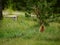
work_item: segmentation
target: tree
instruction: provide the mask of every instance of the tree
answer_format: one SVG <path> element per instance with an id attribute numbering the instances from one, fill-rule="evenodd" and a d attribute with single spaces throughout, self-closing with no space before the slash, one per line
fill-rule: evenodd
<path id="1" fill-rule="evenodd" d="M 47 25 L 51 22 L 52 22 L 53 18 L 55 17 L 53 14 L 53 7 L 55 4 L 57 0 L 28 0 L 26 3 L 26 5 L 27 9 L 25 9 L 29 11 L 27 11 L 28 13 L 32 10 L 34 12 L 39 20 L 40 28 L 39 30 L 42 32 L 44 31 L 45 25 Z M 51 19 L 52 19 L 52 20 L 51 20 Z"/>
<path id="2" fill-rule="evenodd" d="M 0 0 L 0 19 L 1 21 L 3 17 L 2 14 L 2 0 Z"/>
<path id="3" fill-rule="evenodd" d="M 55 5 L 56 3 L 59 2 L 58 0 L 7 0 L 5 1 L 3 0 L 3 2 L 5 2 L 5 3 L 3 3 L 5 7 L 5 3 L 6 3 L 6 5 L 7 7 L 10 8 L 11 5 L 11 8 L 13 8 L 14 10 L 16 9 L 19 10 L 22 9 L 22 8 L 24 9 L 25 8 L 25 11 L 27 11 L 25 14 L 27 13 L 27 14 L 29 14 L 28 16 L 30 15 L 31 12 L 33 11 L 34 12 L 39 20 L 39 24 L 41 25 L 41 28 L 43 24 L 43 28 L 45 25 L 48 25 L 51 22 L 56 20 L 54 18 L 58 19 L 56 17 L 60 17 L 58 15 L 53 15 L 53 12 L 56 8 L 54 8 Z M 7 2 L 9 2 L 8 4 Z M 25 7 L 23 8 L 23 7 Z M 59 6 L 59 5 L 58 6 Z M 53 8 L 54 8 L 54 9 Z"/>

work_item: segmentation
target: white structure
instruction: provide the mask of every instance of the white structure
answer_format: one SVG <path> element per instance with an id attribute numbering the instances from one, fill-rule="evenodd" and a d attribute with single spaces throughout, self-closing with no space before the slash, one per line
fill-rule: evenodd
<path id="1" fill-rule="evenodd" d="M 12 18 L 13 20 L 17 20 L 18 16 L 16 15 L 6 15 L 3 17 L 8 18 Z"/>

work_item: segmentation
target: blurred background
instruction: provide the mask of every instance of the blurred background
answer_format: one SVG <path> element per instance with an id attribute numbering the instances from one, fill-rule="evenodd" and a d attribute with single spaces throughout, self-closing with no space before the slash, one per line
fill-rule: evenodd
<path id="1" fill-rule="evenodd" d="M 60 45 L 60 0 L 0 0 L 0 45 Z"/>

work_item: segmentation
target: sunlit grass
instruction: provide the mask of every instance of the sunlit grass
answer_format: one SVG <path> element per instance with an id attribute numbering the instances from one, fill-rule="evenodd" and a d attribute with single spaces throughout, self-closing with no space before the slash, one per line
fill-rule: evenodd
<path id="1" fill-rule="evenodd" d="M 33 20 L 33 18 L 28 18 L 23 16 L 19 16 L 18 19 L 17 21 L 16 19 L 16 21 L 11 18 L 4 18 L 0 23 L 0 45 L 60 45 L 59 41 L 60 43 L 60 24 L 58 23 L 51 23 L 50 26 L 47 26 L 44 32 L 39 32 L 39 26 L 38 22 Z"/>
<path id="2" fill-rule="evenodd" d="M 15 38 L 13 39 L 7 39 L 9 40 L 5 39 L 3 39 L 1 40 L 0 38 L 0 45 L 60 45 L 60 42 L 50 41 L 44 41 L 40 40 L 40 41 L 30 39 L 26 40 L 28 39 L 24 40 L 20 38 Z"/>

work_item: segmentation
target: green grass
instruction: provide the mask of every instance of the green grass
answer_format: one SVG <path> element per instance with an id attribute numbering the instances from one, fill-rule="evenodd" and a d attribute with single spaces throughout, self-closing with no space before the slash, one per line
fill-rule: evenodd
<path id="1" fill-rule="evenodd" d="M 5 18 L 1 21 L 0 22 L 0 45 L 60 45 L 60 24 L 58 23 L 51 23 L 50 26 L 47 26 L 44 32 L 39 32 L 39 25 L 36 20 L 33 20 L 33 18 L 28 18 L 23 16 L 19 16 L 18 18 L 19 19 L 15 21 L 10 18 Z"/>
<path id="2" fill-rule="evenodd" d="M 6 40 L 8 39 L 2 39 L 4 40 L 0 39 L 1 41 L 0 40 L 0 45 L 60 45 L 60 44 L 59 40 L 58 42 L 52 41 L 43 41 L 45 40 L 41 41 L 43 40 L 38 41 L 31 39 L 26 40 L 28 39 L 25 40 L 25 39 L 18 38 L 12 38 L 14 39 L 10 39 Z"/>

